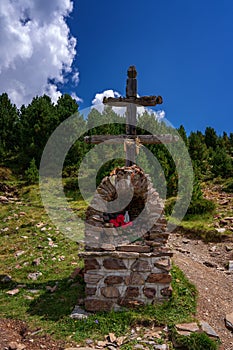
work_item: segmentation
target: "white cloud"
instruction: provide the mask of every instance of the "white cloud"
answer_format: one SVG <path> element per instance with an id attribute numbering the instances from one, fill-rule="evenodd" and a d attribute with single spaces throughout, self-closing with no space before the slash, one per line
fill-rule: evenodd
<path id="1" fill-rule="evenodd" d="M 122 96 L 117 92 L 112 90 L 106 90 L 101 93 L 96 93 L 95 97 L 92 101 L 92 103 L 94 106 L 100 104 L 102 104 L 103 98 L 105 97 L 109 98 L 107 97 L 114 97 L 114 98 Z"/>
<path id="2" fill-rule="evenodd" d="M 0 45 L 1 49 L 0 56 L 0 93 L 7 92 L 13 103 L 20 107 L 23 104 L 28 104 L 34 96 L 47 93 L 55 103 L 61 94 L 57 87 L 57 83 L 65 84 L 65 73 L 72 73 L 72 65 L 76 52 L 76 39 L 71 36 L 69 28 L 65 22 L 66 18 L 73 9 L 73 2 L 70 0 L 4 0 L 0 2 Z M 77 84 L 79 79 L 77 70 L 73 77 L 73 82 Z"/>
<path id="3" fill-rule="evenodd" d="M 142 109 L 137 113 L 142 114 L 146 111 L 144 110 L 148 111 L 146 112 L 152 115 L 154 115 L 155 119 L 156 119 L 160 120 L 165 118 L 165 111 L 163 110 L 159 110 L 157 111 L 150 108 L 146 108 L 145 110 L 145 107 L 139 107 L 139 109 Z"/>
<path id="4" fill-rule="evenodd" d="M 73 72 L 72 80 L 76 86 L 78 85 L 79 81 L 79 73 L 77 70 L 74 74 Z"/>
<path id="5" fill-rule="evenodd" d="M 83 102 L 82 98 L 78 97 L 74 91 L 71 95 L 72 98 L 76 100 L 76 102 L 78 102 L 82 103 Z"/>
<path id="6" fill-rule="evenodd" d="M 106 97 L 112 97 L 116 98 L 121 96 L 118 92 L 111 90 L 106 90 L 101 93 L 96 93 L 95 97 L 92 101 L 93 108 L 97 109 L 100 113 L 102 113 L 104 109 L 103 98 Z M 116 109 L 119 110 L 119 108 Z M 114 110 L 114 107 L 113 108 Z M 117 114 L 117 111 L 116 112 Z"/>
<path id="7" fill-rule="evenodd" d="M 164 110 L 160 110 L 156 112 L 156 115 L 158 119 L 164 119 L 165 117 L 165 111 Z"/>

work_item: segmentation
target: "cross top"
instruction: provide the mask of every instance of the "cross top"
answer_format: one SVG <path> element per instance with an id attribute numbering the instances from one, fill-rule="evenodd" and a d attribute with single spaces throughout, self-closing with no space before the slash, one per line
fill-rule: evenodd
<path id="1" fill-rule="evenodd" d="M 126 162 L 125 166 L 130 166 L 135 164 L 136 153 L 137 149 L 137 143 L 149 144 L 168 143 L 175 141 L 177 141 L 177 137 L 172 135 L 164 134 L 166 135 L 136 135 L 136 124 L 137 106 L 154 106 L 158 104 L 162 104 L 163 100 L 161 96 L 147 96 L 137 97 L 137 72 L 135 66 L 130 66 L 127 72 L 126 93 L 126 97 L 117 97 L 119 98 L 107 97 L 109 98 L 104 97 L 103 103 L 111 106 L 126 107 L 126 135 L 98 135 L 88 136 L 84 138 L 84 142 L 97 144 L 108 140 L 114 143 L 125 142 Z"/>
<path id="2" fill-rule="evenodd" d="M 126 97 L 129 98 L 136 98 L 137 96 L 137 79 L 136 81 L 137 74 L 136 67 L 134 66 L 130 66 L 127 72 L 128 77 L 127 81 L 126 90 Z"/>
<path id="3" fill-rule="evenodd" d="M 136 67 L 131 65 L 128 69 L 127 73 L 128 79 L 127 77 L 126 88 L 126 97 L 113 98 L 111 97 L 108 98 L 104 97 L 103 99 L 103 103 L 106 104 L 114 106 L 127 106 L 127 104 L 132 103 L 133 103 L 139 106 L 154 106 L 158 104 L 162 104 L 163 100 L 161 96 L 149 96 L 137 97 L 137 78 L 136 80 L 137 74 Z"/>

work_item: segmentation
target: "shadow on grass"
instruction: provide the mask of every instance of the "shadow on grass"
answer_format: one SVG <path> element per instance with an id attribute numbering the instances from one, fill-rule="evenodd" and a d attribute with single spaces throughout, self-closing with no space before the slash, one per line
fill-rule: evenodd
<path id="1" fill-rule="evenodd" d="M 78 298 L 83 298 L 84 294 L 84 283 L 82 278 L 76 278 L 74 281 L 69 278 L 65 279 L 48 281 L 44 283 L 39 283 L 34 282 L 25 284 L 24 282 L 23 287 L 19 289 L 23 295 L 24 300 L 26 295 L 34 298 L 29 304 L 27 312 L 32 316 L 40 316 L 42 319 L 52 321 L 59 321 L 62 317 L 70 315 L 72 310 L 77 303 Z M 21 284 L 11 281 L 7 283 L 0 283 L 0 289 L 8 291 L 18 287 Z M 0 282 L 4 276 L 5 275 L 0 275 Z"/>
<path id="2" fill-rule="evenodd" d="M 118 312 L 113 311 L 109 312 L 100 312 L 91 314 L 87 319 L 79 320 L 74 320 L 69 317 L 74 307 L 77 303 L 77 299 L 84 297 L 84 282 L 80 277 L 76 277 L 72 282 L 67 278 L 56 281 L 52 280 L 42 283 L 27 283 L 13 299 L 9 299 L 11 303 L 10 307 L 16 307 L 16 303 L 21 303 L 26 304 L 26 309 L 25 313 L 40 321 L 46 321 L 43 326 L 59 336 L 63 335 L 65 337 L 69 335 L 73 332 L 75 342 L 81 342 L 88 338 L 102 339 L 105 334 L 113 333 L 117 336 L 124 335 L 132 327 L 142 326 L 145 327 L 161 326 L 192 321 L 196 311 L 196 306 L 197 292 L 195 288 L 187 279 L 179 268 L 173 265 L 171 271 L 173 279 L 172 285 L 173 289 L 173 294 L 170 300 L 161 304 L 153 305 L 149 305 L 135 309 Z M 6 283 L 4 288 L 8 290 L 18 287 L 17 283 L 13 282 L 6 285 Z M 46 290 L 46 286 L 54 287 L 57 281 L 57 289 L 52 293 Z M 24 300 L 27 295 L 33 296 L 35 300 Z M 39 290 L 38 295 L 32 293 L 32 289 Z"/>

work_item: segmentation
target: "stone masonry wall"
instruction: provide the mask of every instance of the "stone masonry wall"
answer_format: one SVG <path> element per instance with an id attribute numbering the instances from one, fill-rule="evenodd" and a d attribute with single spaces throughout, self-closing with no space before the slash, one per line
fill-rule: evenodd
<path id="1" fill-rule="evenodd" d="M 84 277 L 86 285 L 85 294 L 86 294 L 85 303 L 85 309 L 92 312 L 101 311 L 120 310 L 124 308 L 130 308 L 159 302 L 167 299 L 172 295 L 172 290 L 170 285 L 171 281 L 171 276 L 169 272 L 171 267 L 170 260 L 171 253 L 150 253 L 128 252 L 86 252 L 79 254 L 84 258 L 85 264 L 85 272 Z"/>

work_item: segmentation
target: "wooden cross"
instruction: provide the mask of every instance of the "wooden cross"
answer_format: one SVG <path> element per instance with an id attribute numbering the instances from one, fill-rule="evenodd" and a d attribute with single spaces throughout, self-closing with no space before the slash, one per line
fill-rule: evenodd
<path id="1" fill-rule="evenodd" d="M 178 140 L 177 136 L 167 134 L 161 135 L 136 135 L 136 124 L 137 106 L 154 106 L 158 104 L 163 104 L 162 96 L 149 96 L 137 97 L 137 72 L 135 66 L 130 66 L 127 73 L 128 75 L 126 87 L 126 97 L 122 97 L 114 98 L 110 97 L 108 98 L 104 97 L 103 103 L 108 105 L 121 107 L 124 106 L 127 108 L 126 113 L 126 135 L 101 135 L 85 136 L 84 141 L 88 143 L 98 144 L 107 141 L 114 143 L 121 143 L 125 141 L 126 162 L 125 165 L 128 166 L 135 164 L 136 152 L 137 143 L 148 144 L 169 143 Z"/>

